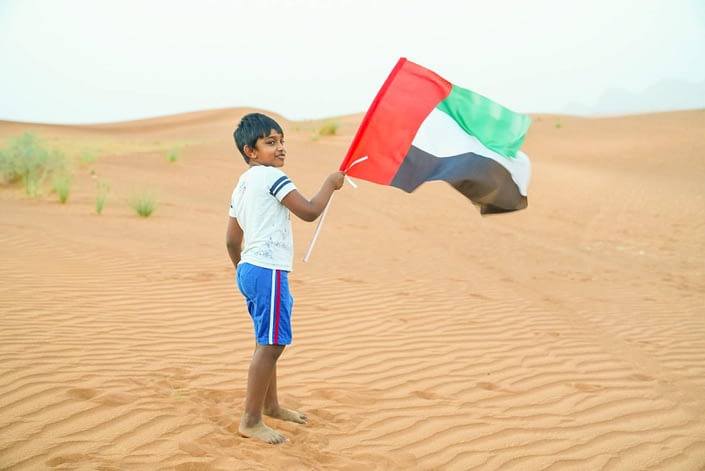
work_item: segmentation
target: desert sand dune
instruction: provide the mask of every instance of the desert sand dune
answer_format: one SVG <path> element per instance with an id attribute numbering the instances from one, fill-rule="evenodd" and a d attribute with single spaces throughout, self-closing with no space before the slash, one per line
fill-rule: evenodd
<path id="1" fill-rule="evenodd" d="M 91 148 L 96 158 L 74 164 L 73 194 L 63 206 L 51 192 L 30 200 L 18 185 L 0 186 L 0 469 L 128 470 L 705 470 L 705 115 L 702 110 L 594 119 L 535 114 L 524 149 L 534 164 L 527 211 L 485 217 L 445 182 L 429 182 L 412 194 L 365 182 L 337 193 L 310 261 L 301 262 L 316 224 L 295 221 L 296 263 L 290 279 L 295 302 L 294 341 L 278 362 L 280 399 L 311 417 L 307 426 L 269 420 L 292 440 L 284 446 L 269 446 L 237 436 L 252 341 L 251 326 L 223 244 L 229 194 L 245 165 L 232 143 L 232 129 L 247 109 L 224 109 L 124 123 L 72 126 L 0 122 L 0 140 L 30 131 L 73 156 Z M 313 195 L 324 177 L 338 166 L 363 115 L 338 117 L 338 135 L 317 136 L 322 121 L 290 122 L 275 114 L 285 129 L 289 155 L 285 169 L 305 195 Z M 152 191 L 159 205 L 149 218 L 139 218 L 127 203 L 134 191 Z M 103 214 L 95 214 L 96 185 L 104 181 L 110 188 Z M 176 144 L 182 150 L 178 162 L 167 162 L 164 154 Z"/>

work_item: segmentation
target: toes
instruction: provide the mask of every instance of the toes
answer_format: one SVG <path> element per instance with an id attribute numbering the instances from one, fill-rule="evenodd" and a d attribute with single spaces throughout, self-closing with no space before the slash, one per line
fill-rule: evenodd
<path id="1" fill-rule="evenodd" d="M 280 444 L 288 442 L 289 440 L 286 436 L 267 426 L 261 423 L 253 427 L 248 427 L 240 426 L 239 431 L 240 435 L 246 438 L 251 438 L 263 441 L 263 442 L 271 444 Z"/>
<path id="2" fill-rule="evenodd" d="M 283 408 L 280 408 L 276 410 L 265 410 L 265 415 L 281 420 L 289 421 L 301 424 L 307 423 L 308 419 L 306 415 L 294 410 L 287 409 Z"/>
<path id="3" fill-rule="evenodd" d="M 268 435 L 264 441 L 271 444 L 281 444 L 285 443 L 289 441 L 288 437 L 270 428 Z"/>

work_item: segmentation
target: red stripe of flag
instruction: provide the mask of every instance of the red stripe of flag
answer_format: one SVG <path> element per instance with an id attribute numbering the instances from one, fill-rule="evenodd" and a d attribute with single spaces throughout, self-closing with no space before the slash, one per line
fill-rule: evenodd
<path id="1" fill-rule="evenodd" d="M 423 121 L 438 104 L 449 95 L 452 89 L 452 84 L 435 73 L 401 57 L 375 98 L 365 116 L 340 167 L 344 171 L 356 160 L 365 156 L 370 158 L 349 169 L 348 175 L 384 185 L 389 185 L 405 157 L 418 130 Z"/>

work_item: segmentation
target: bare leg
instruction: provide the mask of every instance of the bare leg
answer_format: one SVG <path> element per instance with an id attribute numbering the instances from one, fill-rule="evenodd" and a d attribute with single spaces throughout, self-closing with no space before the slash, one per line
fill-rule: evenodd
<path id="1" fill-rule="evenodd" d="M 269 393 L 270 386 L 276 375 L 276 362 L 283 351 L 285 346 L 275 345 L 257 345 L 255 349 L 248 373 L 248 382 L 245 406 L 245 410 L 240 423 L 239 432 L 243 437 L 254 438 L 273 444 L 283 443 L 288 440 L 284 435 L 265 425 L 262 419 L 262 412 L 265 400 Z M 276 383 L 275 381 L 273 393 L 276 400 Z"/>
<path id="2" fill-rule="evenodd" d="M 276 364 L 275 364 L 264 401 L 263 411 L 265 415 L 282 420 L 303 424 L 307 423 L 307 416 L 297 411 L 281 407 L 278 402 L 277 383 Z"/>

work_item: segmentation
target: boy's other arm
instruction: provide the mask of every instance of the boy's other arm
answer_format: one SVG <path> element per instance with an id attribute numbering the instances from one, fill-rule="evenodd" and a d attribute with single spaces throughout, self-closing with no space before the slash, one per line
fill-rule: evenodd
<path id="1" fill-rule="evenodd" d="M 243 231 L 235 217 L 229 217 L 226 233 L 226 245 L 229 256 L 233 264 L 236 268 L 240 260 L 243 237 Z"/>
<path id="2" fill-rule="evenodd" d="M 293 213 L 302 220 L 310 222 L 316 220 L 324 210 L 334 191 L 340 189 L 343 184 L 344 172 L 334 172 L 326 178 L 318 193 L 310 200 L 308 200 L 297 190 L 291 191 L 288 195 L 283 198 L 282 203 L 285 206 Z"/>

